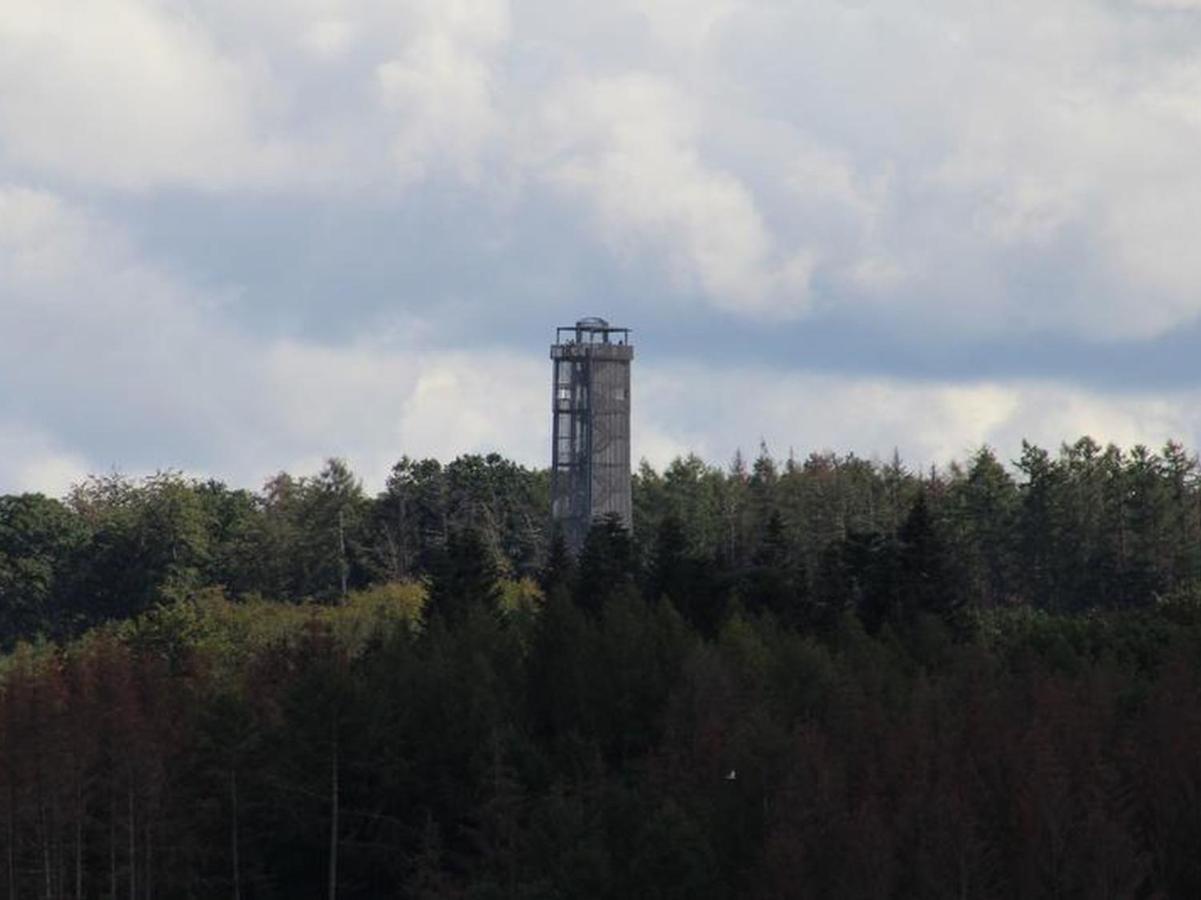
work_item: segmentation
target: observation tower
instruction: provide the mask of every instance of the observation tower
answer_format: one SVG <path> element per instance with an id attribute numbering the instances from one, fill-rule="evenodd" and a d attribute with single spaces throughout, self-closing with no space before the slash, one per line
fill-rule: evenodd
<path id="1" fill-rule="evenodd" d="M 556 339 L 550 350 L 553 368 L 552 395 L 552 454 L 551 487 L 552 517 L 561 528 L 568 547 L 577 554 L 593 521 L 612 513 L 619 514 L 626 528 L 632 527 L 630 448 L 630 368 L 634 350 L 629 341 L 630 329 L 611 326 L 605 319 L 590 317 L 556 329 Z"/>

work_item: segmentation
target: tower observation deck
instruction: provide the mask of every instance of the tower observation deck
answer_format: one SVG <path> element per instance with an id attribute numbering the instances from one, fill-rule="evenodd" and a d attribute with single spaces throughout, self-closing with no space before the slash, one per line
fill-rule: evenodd
<path id="1" fill-rule="evenodd" d="M 616 512 L 628 529 L 632 524 L 630 449 L 630 366 L 633 356 L 629 329 L 610 326 L 603 318 L 583 318 L 573 326 L 558 327 L 550 353 L 553 366 L 552 399 L 552 454 L 551 487 L 552 517 L 561 528 L 569 549 L 578 552 L 593 521 Z"/>

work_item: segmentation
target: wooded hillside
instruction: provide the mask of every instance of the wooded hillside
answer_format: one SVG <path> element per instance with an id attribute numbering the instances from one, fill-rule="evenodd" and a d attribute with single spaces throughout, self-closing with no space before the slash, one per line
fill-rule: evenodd
<path id="1" fill-rule="evenodd" d="M 167 473 L 141 482 L 96 478 L 62 502 L 31 495 L 0 499 L 0 603 L 10 650 L 0 663 L 0 894 L 9 897 L 798 897 L 1201 896 L 1201 561 L 1197 464 L 1180 447 L 1122 452 L 1083 440 L 1052 455 L 1029 446 L 1011 470 L 986 450 L 941 474 L 829 455 L 712 468 L 691 457 L 635 477 L 635 532 L 601 521 L 576 561 L 545 528 L 546 477 L 495 457 L 399 463 L 382 495 L 370 499 L 336 460 L 313 478 L 274 477 L 258 495 Z"/>

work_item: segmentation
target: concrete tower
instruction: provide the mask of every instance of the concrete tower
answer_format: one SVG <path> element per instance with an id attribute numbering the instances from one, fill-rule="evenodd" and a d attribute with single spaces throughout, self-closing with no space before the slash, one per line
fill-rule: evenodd
<path id="1" fill-rule="evenodd" d="M 629 343 L 629 329 L 610 326 L 603 318 L 583 318 L 573 326 L 559 327 L 550 353 L 553 364 L 552 401 L 552 516 L 562 529 L 570 550 L 578 552 L 593 521 L 610 513 L 618 513 L 628 529 L 632 524 L 630 449 L 630 367 L 634 349 Z"/>

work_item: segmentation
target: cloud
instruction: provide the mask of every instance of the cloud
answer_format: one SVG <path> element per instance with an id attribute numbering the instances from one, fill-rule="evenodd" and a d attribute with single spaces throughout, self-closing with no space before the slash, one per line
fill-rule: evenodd
<path id="1" fill-rule="evenodd" d="M 261 133 L 258 119 L 266 104 L 265 87 L 250 68 L 221 53 L 196 21 L 156 4 L 134 0 L 96 0 L 82 5 L 64 0 L 44 0 L 38 3 L 10 5 L 0 19 L 0 144 L 7 161 L 79 183 L 138 189 L 161 184 L 200 184 L 218 187 L 272 181 L 294 174 L 299 161 L 294 146 Z"/>
<path id="2" fill-rule="evenodd" d="M 1184 390 L 1170 394 L 1107 394 L 1053 382 L 1015 379 L 966 384 L 949 381 L 906 381 L 893 378 L 844 376 L 800 372 L 784 374 L 767 369 L 683 365 L 642 367 L 635 377 L 635 451 L 661 467 L 682 447 L 718 463 L 730 460 L 736 450 L 754 452 L 761 438 L 778 457 L 792 450 L 801 456 L 823 449 L 887 459 L 896 448 L 908 465 L 920 468 L 961 460 L 984 443 L 996 447 L 1005 458 L 1017 458 L 1023 438 L 1051 448 L 1085 434 L 1128 447 L 1140 442 L 1158 448 L 1168 439 L 1199 440 L 1201 425 L 1194 412 L 1201 400 L 1201 390 Z"/>
<path id="3" fill-rule="evenodd" d="M 826 314 L 911 322 L 918 316 L 963 337 L 1051 332 L 1104 340 L 1159 337 L 1201 315 L 1201 268 L 1190 237 L 1201 227 L 1201 176 L 1192 164 L 1201 148 L 1200 68 L 1178 35 L 1201 28 L 1189 18 L 1084 0 L 985 6 L 938 2 L 914 12 L 888 4 L 701 2 L 586 4 L 532 0 L 256 3 L 210 0 L 186 11 L 141 0 L 98 0 L 85 6 L 48 0 L 16 8 L 0 22 L 0 157 L 10 168 L 86 189 L 315 192 L 354 203 L 365 194 L 394 204 L 430 185 L 462 190 L 464 209 L 499 203 L 513 219 L 539 216 L 551 202 L 572 212 L 577 245 L 627 274 L 654 271 L 661 301 L 766 323 Z"/>
<path id="4" fill-rule="evenodd" d="M 55 493 L 87 471 L 181 469 L 253 487 L 278 468 L 311 473 L 327 455 L 345 456 L 373 489 L 381 485 L 391 464 L 403 454 L 449 458 L 461 453 L 496 450 L 529 465 L 545 466 L 549 450 L 548 363 L 544 356 L 492 346 L 440 350 L 417 327 L 365 336 L 338 345 L 244 333 L 225 322 L 219 295 L 196 290 L 153 261 L 118 226 L 47 191 L 9 186 L 0 190 L 0 279 L 7 301 L 0 306 L 0 377 L 10 388 L 0 402 L 0 491 L 38 489 Z M 1057 382 L 1014 379 L 963 383 L 792 371 L 718 361 L 695 362 L 641 357 L 634 364 L 634 452 L 662 467 L 675 454 L 693 451 L 720 463 L 739 447 L 751 451 L 762 436 L 777 453 L 827 448 L 887 457 L 895 446 L 913 465 L 946 464 L 986 442 L 1013 456 L 1023 437 L 1051 446 L 1082 433 L 1126 444 L 1197 438 L 1201 391 L 1107 394 Z"/>
<path id="5" fill-rule="evenodd" d="M 1154 10 L 1183 11 L 1201 10 L 1201 0 L 1135 0 L 1135 5 Z"/>
<path id="6" fill-rule="evenodd" d="M 329 18 L 316 20 L 310 24 L 301 32 L 299 44 L 319 60 L 335 60 L 346 55 L 355 40 L 357 30 L 354 24 L 344 19 Z"/>
<path id="7" fill-rule="evenodd" d="M 180 468 L 252 485 L 281 467 L 312 471 L 326 455 L 345 455 L 377 485 L 401 453 L 446 457 L 487 448 L 534 460 L 545 440 L 543 367 L 504 350 L 443 352 L 386 334 L 339 347 L 277 338 L 258 339 L 230 327 L 221 317 L 221 299 L 189 288 L 168 271 L 146 259 L 119 227 L 48 192 L 9 186 L 0 189 L 0 280 L 6 301 L 0 305 L 0 379 L 10 388 L 0 400 L 0 446 L 10 449 L 0 473 L 0 491 L 37 487 L 58 493 L 65 481 L 89 470 Z M 536 423 L 516 430 L 513 422 Z"/>
<path id="8" fill-rule="evenodd" d="M 483 60 L 459 47 L 446 34 L 431 34 L 414 43 L 402 57 L 381 64 L 377 71 L 384 103 L 402 124 L 392 143 L 399 182 L 406 184 L 418 182 L 432 170 L 450 169 L 468 181 L 479 179 L 479 155 L 484 144 L 497 128 L 497 115 L 492 105 L 489 68 Z"/>
<path id="9" fill-rule="evenodd" d="M 11 493 L 38 492 L 57 497 L 65 495 L 74 484 L 83 480 L 89 472 L 87 462 L 78 455 L 64 450 L 49 436 L 35 428 L 28 428 L 10 423 L 0 423 L 0 480 L 1 490 Z"/>
<path id="10" fill-rule="evenodd" d="M 746 4 L 741 0 L 653 0 L 622 0 L 615 5 L 627 9 L 640 19 L 645 21 L 660 42 L 674 49 L 695 52 L 700 50 L 713 35 L 724 19 Z"/>
<path id="11" fill-rule="evenodd" d="M 546 329 L 588 311 L 610 314 L 670 345 L 639 358 L 638 447 L 656 461 L 688 448 L 722 460 L 737 446 L 826 446 L 944 461 L 985 440 L 1011 447 L 1023 434 L 1050 445 L 1083 429 L 1122 441 L 1196 436 L 1192 344 L 1201 321 L 1200 20 L 1186 0 L 891 4 L 836 2 L 497 0 L 213 0 L 185 5 L 136 0 L 13 4 L 0 19 L 0 433 L 12 456 L 0 476 L 21 485 L 79 469 L 176 465 L 252 484 L 276 467 L 310 468 L 329 452 L 347 454 L 369 477 L 402 452 L 441 455 L 492 447 L 532 463 L 544 460 Z"/>
<path id="12" fill-rule="evenodd" d="M 81 6 L 62 0 L 16 6 L 0 20 L 0 160 L 71 184 L 140 191 L 180 186 L 218 192 L 244 189 L 354 191 L 385 178 L 389 129 L 394 165 L 388 175 L 400 189 L 443 167 L 465 178 L 479 174 L 474 156 L 495 131 L 489 57 L 508 34 L 508 5 L 503 0 L 381 3 L 366 0 L 346 3 L 334 16 L 328 4 L 231 4 L 216 0 L 186 11 L 145 0 L 101 0 Z"/>
<path id="13" fill-rule="evenodd" d="M 806 307 L 813 260 L 803 252 L 789 258 L 778 250 L 748 188 L 733 174 L 705 163 L 697 145 L 699 123 L 694 101 L 665 79 L 640 73 L 607 79 L 589 80 L 569 85 L 547 102 L 536 138 L 544 160 L 543 178 L 563 191 L 582 200 L 592 209 L 606 241 L 621 255 L 664 253 L 677 288 L 701 295 L 716 308 L 772 317 L 794 315 Z"/>
<path id="14" fill-rule="evenodd" d="M 288 466 L 295 471 L 311 471 L 328 455 L 346 456 L 364 476 L 369 486 L 379 487 L 393 463 L 403 455 L 449 459 L 462 453 L 497 451 L 528 463 L 539 463 L 549 445 L 549 416 L 545 381 L 550 365 L 504 351 L 452 352 L 419 351 L 410 347 L 365 341 L 349 347 L 333 348 L 285 342 L 269 348 L 259 383 L 250 386 L 252 391 L 273 399 L 262 424 L 272 443 L 260 456 L 269 465 L 267 452 L 276 452 L 275 467 Z"/>
<path id="15" fill-rule="evenodd" d="M 441 2 L 422 2 L 413 5 L 413 35 L 399 55 L 380 64 L 376 70 L 385 108 L 398 121 L 399 129 L 393 141 L 393 155 L 401 184 L 417 182 L 431 172 L 449 169 L 463 179 L 476 182 L 480 174 L 480 155 L 501 128 L 495 102 L 492 58 L 510 37 L 509 4 L 503 0 L 472 2 L 449 0 Z"/>

